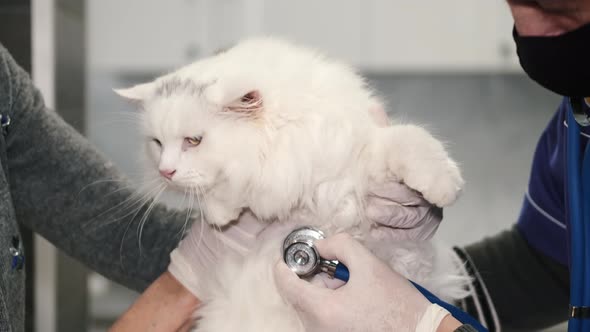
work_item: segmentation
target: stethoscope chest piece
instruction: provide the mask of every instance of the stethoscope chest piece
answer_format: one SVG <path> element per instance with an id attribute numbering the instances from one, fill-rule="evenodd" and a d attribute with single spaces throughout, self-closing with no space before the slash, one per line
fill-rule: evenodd
<path id="1" fill-rule="evenodd" d="M 321 259 L 319 253 L 314 245 L 315 241 L 326 238 L 320 230 L 310 227 L 301 227 L 291 232 L 284 240 L 282 250 L 283 248 L 284 261 L 291 270 L 301 277 L 309 277 L 316 273 L 320 267 Z"/>

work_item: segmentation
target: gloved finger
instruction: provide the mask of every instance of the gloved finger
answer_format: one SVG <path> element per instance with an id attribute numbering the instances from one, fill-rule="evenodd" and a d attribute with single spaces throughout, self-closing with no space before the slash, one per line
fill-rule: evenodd
<path id="1" fill-rule="evenodd" d="M 397 228 L 375 224 L 370 230 L 369 237 L 374 240 L 396 241 L 413 240 L 428 240 L 434 235 L 440 224 L 440 220 L 432 220 L 427 218 L 426 221 L 422 221 L 419 225 L 413 228 Z"/>
<path id="2" fill-rule="evenodd" d="M 345 283 L 344 281 L 338 279 L 332 278 L 327 274 L 322 272 L 317 274 L 313 276 L 309 282 L 312 284 L 322 288 L 337 289 L 346 284 Z"/>
<path id="3" fill-rule="evenodd" d="M 395 181 L 385 181 L 387 182 L 375 183 L 370 184 L 370 192 L 369 197 L 375 197 L 380 198 L 403 205 L 426 205 L 426 202 L 420 193 L 414 190 L 402 183 Z"/>
<path id="4" fill-rule="evenodd" d="M 360 265 L 366 263 L 365 258 L 371 257 L 371 253 L 362 245 L 348 234 L 344 233 L 341 233 L 325 239 L 316 241 L 314 244 L 323 258 L 332 260 L 336 259 L 346 265 L 352 274 L 352 270 L 363 270 Z"/>
<path id="5" fill-rule="evenodd" d="M 367 202 L 367 218 L 374 223 L 397 228 L 410 228 L 417 227 L 424 219 L 430 208 L 426 206 L 404 206 L 394 202 L 384 200 L 380 198 L 369 198 Z"/>
<path id="6" fill-rule="evenodd" d="M 285 263 L 280 260 L 275 264 L 273 271 L 275 283 L 279 292 L 282 296 L 284 300 L 290 303 L 299 311 L 308 311 L 323 303 L 322 298 L 327 290 L 327 289 L 319 287 L 299 278 L 294 272 L 289 269 Z"/>

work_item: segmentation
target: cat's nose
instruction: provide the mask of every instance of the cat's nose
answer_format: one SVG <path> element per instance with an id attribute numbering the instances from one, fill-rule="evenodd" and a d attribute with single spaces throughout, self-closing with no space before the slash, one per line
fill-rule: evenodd
<path id="1" fill-rule="evenodd" d="M 175 174 L 176 170 L 172 169 L 160 169 L 159 172 L 161 175 L 162 176 L 168 179 L 171 179 L 174 174 Z"/>

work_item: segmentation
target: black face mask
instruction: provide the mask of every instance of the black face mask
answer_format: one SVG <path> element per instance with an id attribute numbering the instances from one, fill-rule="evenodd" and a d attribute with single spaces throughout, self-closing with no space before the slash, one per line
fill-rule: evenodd
<path id="1" fill-rule="evenodd" d="M 516 43 L 517 53 L 522 67 L 529 77 L 544 87 L 560 95 L 572 97 L 590 97 L 590 23 L 575 30 L 556 37 L 520 37 L 514 28 L 513 36 Z"/>

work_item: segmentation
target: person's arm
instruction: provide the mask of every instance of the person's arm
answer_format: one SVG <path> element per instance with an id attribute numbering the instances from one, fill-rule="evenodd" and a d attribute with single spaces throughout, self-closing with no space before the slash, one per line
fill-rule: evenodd
<path id="1" fill-rule="evenodd" d="M 512 229 L 468 246 L 458 252 L 466 263 L 466 267 L 474 280 L 475 295 L 463 301 L 463 308 L 489 328 L 490 332 L 502 330 L 540 330 L 565 321 L 567 317 L 569 298 L 569 275 L 567 267 L 544 255 L 528 245 L 517 229 Z"/>
<path id="2" fill-rule="evenodd" d="M 195 322 L 191 317 L 200 303 L 193 295 L 193 294 L 180 283 L 168 272 L 166 272 L 156 280 L 113 326 L 109 330 L 110 332 L 137 331 L 188 331 Z"/>
<path id="3" fill-rule="evenodd" d="M 112 164 L 98 152 L 91 144 L 68 125 L 54 112 L 47 109 L 39 92 L 33 85 L 27 73 L 17 65 L 5 49 L 0 44 L 0 81 L 5 89 L 3 99 L 9 106 L 10 125 L 6 137 L 8 163 L 6 172 L 9 179 L 10 190 L 17 220 L 22 224 L 40 234 L 66 253 L 105 276 L 135 290 L 142 290 L 166 270 L 169 260 L 169 254 L 181 238 L 186 215 L 157 205 L 148 213 L 149 200 L 143 197 L 144 205 L 134 204 L 141 200 Z"/>
<path id="4" fill-rule="evenodd" d="M 441 322 L 436 331 L 437 332 L 452 332 L 457 330 L 462 324 L 456 318 L 451 315 L 447 315 Z"/>

